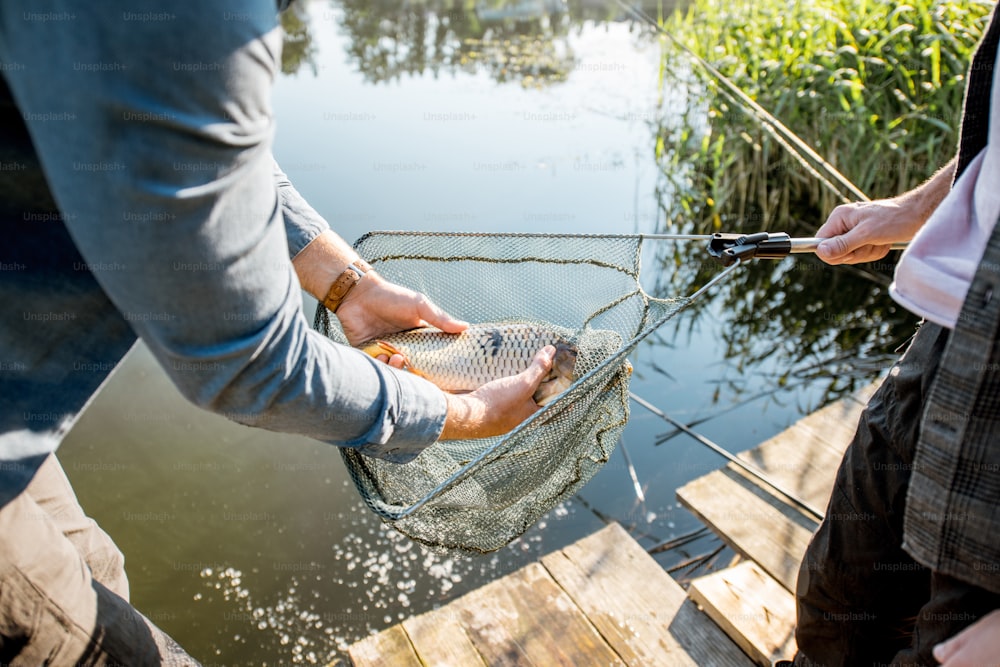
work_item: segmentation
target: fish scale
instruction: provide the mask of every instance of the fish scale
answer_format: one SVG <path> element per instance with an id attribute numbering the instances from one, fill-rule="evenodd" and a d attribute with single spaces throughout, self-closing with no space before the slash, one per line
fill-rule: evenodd
<path id="1" fill-rule="evenodd" d="M 420 328 L 392 335 L 358 346 L 372 357 L 397 351 L 405 356 L 408 362 L 405 368 L 424 377 L 447 392 L 468 392 L 496 379 L 517 374 L 528 368 L 536 353 L 547 344 L 557 347 L 557 357 L 550 375 L 535 394 L 536 401 L 543 404 L 572 383 L 576 349 L 568 340 L 568 335 L 540 325 L 523 323 L 483 323 L 472 325 L 461 334 L 449 334 L 434 328 Z"/>

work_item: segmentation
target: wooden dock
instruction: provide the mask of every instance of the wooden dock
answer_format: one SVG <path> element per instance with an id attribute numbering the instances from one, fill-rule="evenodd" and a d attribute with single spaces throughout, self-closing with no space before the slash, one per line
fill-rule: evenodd
<path id="1" fill-rule="evenodd" d="M 688 594 L 758 664 L 769 666 L 776 660 L 792 658 L 796 649 L 794 637 L 795 611 L 794 594 L 799 564 L 818 521 L 768 485 L 748 475 L 732 463 L 689 483 L 677 491 L 678 500 L 718 534 L 742 559 L 731 567 L 691 581 Z M 737 456 L 758 469 L 771 481 L 821 513 L 825 511 L 842 455 L 852 438 L 863 407 L 879 383 L 874 383 L 801 419 L 792 426 L 753 449 Z"/>
<path id="2" fill-rule="evenodd" d="M 794 656 L 794 587 L 799 562 L 817 521 L 782 495 L 731 464 L 687 484 L 676 492 L 678 499 L 732 547 L 739 557 L 730 567 L 693 580 L 687 592 L 616 523 L 526 567 L 467 594 L 438 609 L 404 621 L 351 646 L 348 652 L 356 667 L 494 667 L 520 665 L 714 667 L 765 665 Z M 850 439 L 864 404 L 874 385 L 809 415 L 756 448 L 738 455 L 788 492 L 821 512 L 825 509 L 840 458 Z"/>
<path id="3" fill-rule="evenodd" d="M 439 666 L 472 667 L 508 665 L 633 667 L 654 665 L 742 667 L 753 665 L 708 617 L 699 611 L 680 586 L 616 523 L 596 533 L 433 611 L 413 618 L 353 645 L 348 652 L 357 667 L 382 666 L 404 667 Z"/>

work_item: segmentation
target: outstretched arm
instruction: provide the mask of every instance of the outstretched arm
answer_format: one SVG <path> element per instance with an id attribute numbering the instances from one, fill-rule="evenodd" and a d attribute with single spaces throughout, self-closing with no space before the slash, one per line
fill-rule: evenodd
<path id="1" fill-rule="evenodd" d="M 228 10 L 218 2 L 176 6 L 176 19 L 165 24 L 136 22 L 118 41 L 95 44 L 94 61 L 123 63 L 120 69 L 94 74 L 95 84 L 75 87 L 76 94 L 66 98 L 60 86 L 38 86 L 37 81 L 60 81 L 79 59 L 60 33 L 69 30 L 100 34 L 101 26 L 122 20 L 114 5 L 96 5 L 71 25 L 55 22 L 32 24 L 6 35 L 10 52 L 30 53 L 42 43 L 51 47 L 48 57 L 29 70 L 8 73 L 8 84 L 23 110 L 51 187 L 82 256 L 95 267 L 94 276 L 186 398 L 202 407 L 242 423 L 357 448 L 370 455 L 405 463 L 440 436 L 452 414 L 451 399 L 425 380 L 377 362 L 361 352 L 334 344 L 310 329 L 301 311 L 300 284 L 289 258 L 302 252 L 290 245 L 270 150 L 273 121 L 269 100 L 282 38 L 274 23 L 274 1 L 256 0 L 239 5 L 247 21 L 221 23 L 210 40 L 188 29 Z M 533 393 L 519 384 L 481 421 L 462 431 L 463 435 L 489 434 Z M 351 309 L 393 290 L 376 280 L 357 287 L 341 307 L 341 319 L 351 320 Z M 399 298 L 414 305 L 406 318 L 431 320 L 417 298 L 405 294 Z M 98 174 L 76 167 L 77 162 L 122 165 L 113 171 Z M 46 122 L 55 113 L 75 119 L 71 124 Z M 326 237 L 320 223 L 311 240 Z"/>
<path id="2" fill-rule="evenodd" d="M 817 255 L 828 264 L 850 264 L 874 261 L 885 256 L 893 243 L 910 241 L 949 192 L 957 160 L 953 159 L 926 182 L 903 195 L 887 199 L 843 205 L 836 207 L 826 221 L 816 232 L 817 237 L 829 239 L 818 245 Z"/>

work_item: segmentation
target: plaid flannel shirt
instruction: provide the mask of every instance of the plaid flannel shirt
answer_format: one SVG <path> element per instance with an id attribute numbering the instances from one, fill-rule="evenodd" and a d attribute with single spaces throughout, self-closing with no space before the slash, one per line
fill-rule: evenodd
<path id="1" fill-rule="evenodd" d="M 905 512 L 904 547 L 918 562 L 938 571 L 1000 594 L 1000 342 L 997 335 L 1000 324 L 1000 223 L 989 240 L 944 353 L 923 414 Z M 956 177 L 987 144 L 990 119 L 990 96 L 1000 31 L 996 8 L 989 27 L 977 50 L 970 68 L 963 115 Z"/>

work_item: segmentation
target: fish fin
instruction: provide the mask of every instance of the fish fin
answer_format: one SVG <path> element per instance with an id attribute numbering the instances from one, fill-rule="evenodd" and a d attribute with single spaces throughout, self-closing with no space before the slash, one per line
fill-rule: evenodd
<path id="1" fill-rule="evenodd" d="M 404 360 L 402 369 L 414 374 L 425 379 L 429 379 L 429 375 L 412 365 L 407 355 L 397 347 L 383 340 L 376 340 L 374 345 L 381 348 L 382 352 L 390 355 L 397 354 L 401 355 Z"/>
<path id="2" fill-rule="evenodd" d="M 376 357 L 382 354 L 390 355 L 394 353 L 399 353 L 398 349 L 384 341 L 378 340 L 373 340 L 360 346 L 359 349 L 370 356 Z"/>
<path id="3" fill-rule="evenodd" d="M 406 358 L 406 355 L 399 349 L 390 343 L 386 341 L 382 340 L 376 340 L 375 345 L 391 355 L 392 354 L 399 354 Z M 407 361 L 408 364 L 408 358 Z"/>
<path id="4" fill-rule="evenodd" d="M 542 408 L 559 396 L 571 387 L 573 382 L 570 378 L 559 376 L 553 376 L 542 381 L 533 396 L 533 400 Z"/>
<path id="5" fill-rule="evenodd" d="M 395 354 L 402 356 L 404 360 L 402 369 L 424 377 L 423 373 L 412 367 L 408 357 L 404 352 L 395 346 L 388 342 L 383 340 L 375 340 L 361 348 L 363 352 L 373 357 L 377 357 L 384 354 L 390 357 Z"/>

